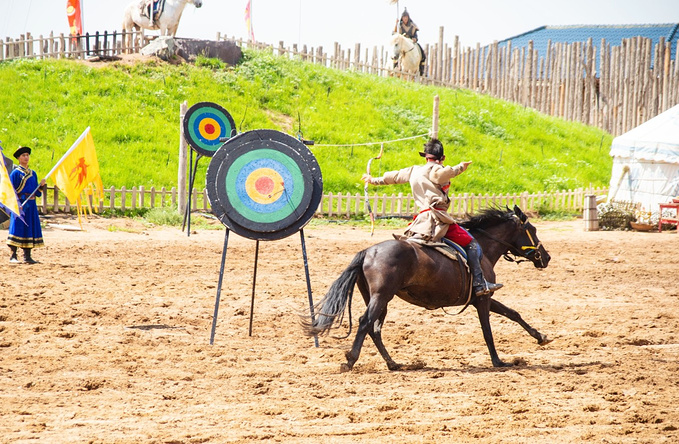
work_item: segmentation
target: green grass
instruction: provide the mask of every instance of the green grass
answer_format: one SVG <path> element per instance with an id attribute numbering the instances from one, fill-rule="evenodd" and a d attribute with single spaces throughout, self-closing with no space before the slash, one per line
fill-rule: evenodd
<path id="1" fill-rule="evenodd" d="M 445 145 L 448 165 L 469 159 L 474 162 L 467 172 L 452 181 L 451 193 L 485 193 L 530 192 L 608 185 L 611 163 L 608 153 L 612 137 L 602 130 L 541 115 L 533 110 L 461 89 L 439 88 L 359 73 L 338 71 L 307 63 L 280 58 L 263 51 L 247 51 L 239 66 L 227 67 L 203 57 L 197 65 L 169 65 L 156 60 L 132 65 L 117 62 L 95 67 L 64 60 L 0 62 L 0 138 L 8 154 L 22 144 L 34 147 L 31 166 L 43 177 L 86 127 L 91 126 L 105 186 L 176 187 L 181 102 L 214 101 L 229 110 L 240 132 L 262 128 L 275 129 L 296 136 L 300 128 L 305 139 L 314 139 L 317 145 L 310 147 L 320 163 L 326 192 L 363 192 L 360 179 L 368 160 L 379 152 L 379 145 L 348 147 L 322 146 L 332 144 L 352 144 L 393 140 L 427 133 L 431 126 L 433 96 L 440 95 L 440 138 Z M 417 153 L 425 139 L 386 143 L 383 159 L 372 163 L 374 175 L 422 162 Z M 209 159 L 201 159 L 196 180 L 197 187 L 202 187 Z M 390 187 L 389 192 L 409 192 L 407 185 Z"/>

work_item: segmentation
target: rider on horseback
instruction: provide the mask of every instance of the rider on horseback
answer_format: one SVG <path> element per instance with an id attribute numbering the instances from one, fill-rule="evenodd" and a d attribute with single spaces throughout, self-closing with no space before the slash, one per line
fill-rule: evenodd
<path id="1" fill-rule="evenodd" d="M 421 77 L 424 73 L 424 65 L 426 58 L 424 50 L 418 42 L 418 37 L 417 33 L 419 29 L 415 23 L 410 19 L 410 15 L 405 7 L 400 19 L 397 23 L 394 32 L 397 32 L 412 40 L 417 46 L 421 55 L 419 70 Z M 398 60 L 394 58 L 394 68 L 396 68 Z"/>
<path id="2" fill-rule="evenodd" d="M 142 9 L 142 15 L 148 15 L 149 21 L 149 26 L 153 26 L 154 22 L 154 17 L 157 13 L 159 8 L 158 7 L 158 0 L 145 0 L 141 3 Z"/>
<path id="3" fill-rule="evenodd" d="M 486 282 L 481 268 L 482 250 L 477 241 L 464 229 L 458 225 L 448 212 L 450 201 L 448 194 L 451 179 L 459 175 L 467 169 L 471 162 L 462 162 L 453 167 L 442 165 L 445 159 L 443 145 L 438 139 L 430 139 L 424 146 L 424 152 L 418 153 L 427 160 L 425 165 L 414 166 L 396 171 L 387 172 L 381 177 L 373 177 L 368 174 L 361 176 L 364 182 L 374 185 L 386 185 L 410 182 L 413 197 L 420 211 L 415 217 L 405 233 L 408 237 L 418 238 L 426 241 L 439 242 L 445 238 L 461 246 L 466 252 L 473 279 L 472 283 L 474 294 L 480 296 L 489 294 L 501 288 L 502 284 Z"/>

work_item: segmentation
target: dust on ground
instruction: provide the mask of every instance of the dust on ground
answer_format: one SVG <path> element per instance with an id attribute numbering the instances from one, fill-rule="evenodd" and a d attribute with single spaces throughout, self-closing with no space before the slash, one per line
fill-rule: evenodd
<path id="1" fill-rule="evenodd" d="M 473 306 L 459 316 L 425 310 L 394 299 L 382 334 L 393 359 L 402 364 L 423 363 L 408 371 L 389 371 L 369 338 L 352 372 L 339 372 L 352 339 L 320 338 L 319 347 L 301 332 L 298 315 L 309 311 L 299 235 L 260 244 L 252 335 L 248 335 L 256 242 L 230 235 L 214 345 L 209 344 L 225 231 L 198 228 L 190 237 L 176 228 L 151 227 L 130 219 L 93 219 L 80 231 L 70 231 L 77 221 L 51 219 L 44 232 L 47 247 L 33 252 L 40 265 L 9 265 L 9 253 L 0 263 L 0 442 L 179 443 L 272 441 L 345 443 L 422 442 L 588 442 L 651 443 L 679 441 L 679 332 L 678 239 L 676 232 L 585 232 L 583 222 L 533 222 L 553 259 L 546 270 L 500 261 L 495 270 L 505 287 L 494 297 L 519 312 L 527 322 L 555 341 L 541 347 L 518 324 L 491 314 L 494 337 L 501 359 L 518 364 L 512 368 L 493 369 Z M 371 239 L 368 228 L 326 225 L 304 229 L 314 299 L 318 300 L 360 249 L 391 237 L 398 229 L 378 229 Z M 352 307 L 355 320 L 365 308 L 357 296 Z"/>

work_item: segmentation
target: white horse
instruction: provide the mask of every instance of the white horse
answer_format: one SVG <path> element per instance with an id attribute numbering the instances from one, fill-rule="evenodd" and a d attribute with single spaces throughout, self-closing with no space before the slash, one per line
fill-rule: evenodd
<path id="1" fill-rule="evenodd" d="M 203 0 L 164 0 L 164 7 L 157 19 L 147 17 L 148 11 L 149 0 L 133 0 L 125 9 L 123 21 L 122 25 L 123 31 L 128 32 L 134 29 L 138 31 L 142 29 L 160 30 L 160 36 L 170 36 L 175 37 L 180 19 L 184 9 L 187 3 L 192 3 L 197 9 L 202 6 Z"/>
<path id="2" fill-rule="evenodd" d="M 419 75 L 419 67 L 422 56 L 419 49 L 419 46 L 410 39 L 401 34 L 395 33 L 392 38 L 393 52 L 393 59 L 398 61 L 398 66 L 400 70 L 406 73 L 415 75 Z"/>

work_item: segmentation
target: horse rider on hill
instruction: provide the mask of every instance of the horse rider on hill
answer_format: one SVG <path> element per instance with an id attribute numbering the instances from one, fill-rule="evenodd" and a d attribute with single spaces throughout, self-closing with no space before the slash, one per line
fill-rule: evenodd
<path id="1" fill-rule="evenodd" d="M 395 171 L 386 172 L 382 177 L 374 177 L 363 173 L 362 180 L 368 184 L 383 185 L 410 183 L 413 196 L 419 211 L 405 233 L 406 237 L 431 242 L 452 241 L 464 249 L 467 254 L 467 260 L 472 276 L 472 287 L 475 296 L 482 296 L 500 289 L 503 285 L 486 281 L 480 264 L 483 255 L 481 247 L 468 231 L 458 225 L 448 212 L 450 201 L 448 194 L 451 179 L 466 171 L 471 162 L 462 162 L 452 167 L 442 165 L 445 159 L 443 145 L 438 139 L 430 139 L 424 146 L 424 152 L 418 153 L 427 160 L 424 165 L 417 165 Z"/>
<path id="2" fill-rule="evenodd" d="M 416 24 L 412 21 L 406 7 L 403 12 L 400 19 L 397 23 L 394 32 L 397 32 L 412 40 L 417 46 L 420 52 L 421 57 L 419 70 L 421 77 L 424 73 L 424 65 L 426 58 L 424 50 L 418 42 L 418 34 L 419 29 Z M 397 67 L 397 60 L 394 60 L 394 67 Z"/>
<path id="3" fill-rule="evenodd" d="M 142 15 L 147 14 L 149 18 L 149 26 L 153 26 L 154 22 L 154 17 L 159 0 L 143 0 L 142 5 Z"/>

